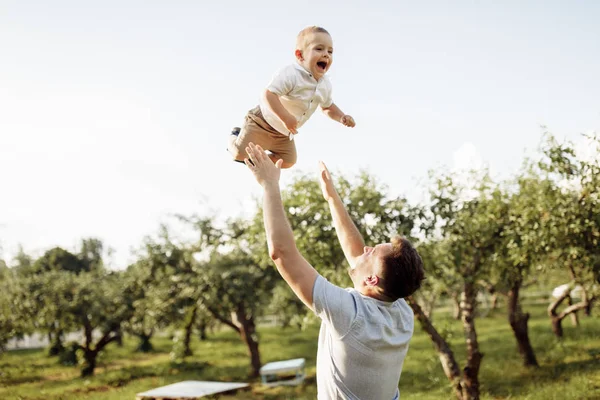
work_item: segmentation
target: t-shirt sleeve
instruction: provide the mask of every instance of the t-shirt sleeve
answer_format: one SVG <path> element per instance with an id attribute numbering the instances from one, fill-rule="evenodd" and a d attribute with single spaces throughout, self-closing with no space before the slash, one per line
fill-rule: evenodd
<path id="1" fill-rule="evenodd" d="M 319 275 L 317 278 L 313 287 L 313 308 L 317 316 L 321 318 L 323 322 L 329 324 L 333 331 L 337 333 L 340 337 L 344 336 L 350 329 L 356 318 L 357 312 L 357 307 L 355 298 L 350 292 L 332 284 L 323 277 Z"/>
<path id="2" fill-rule="evenodd" d="M 270 82 L 267 86 L 267 89 L 271 92 L 279 96 L 287 95 L 293 90 L 295 83 L 295 78 L 294 69 L 288 66 L 278 71 L 272 78 Z"/>
<path id="3" fill-rule="evenodd" d="M 328 79 L 324 97 L 323 102 L 321 105 L 322 108 L 326 108 L 330 107 L 333 103 L 332 94 L 332 86 L 329 80 Z"/>

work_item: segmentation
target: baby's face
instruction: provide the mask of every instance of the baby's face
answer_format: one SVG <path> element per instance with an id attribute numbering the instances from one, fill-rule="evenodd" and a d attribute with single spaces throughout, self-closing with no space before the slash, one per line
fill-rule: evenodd
<path id="1" fill-rule="evenodd" d="M 329 34 L 319 32 L 309 34 L 306 40 L 306 45 L 303 51 L 301 51 L 301 55 L 297 54 L 298 60 L 306 69 L 310 71 L 317 80 L 324 76 L 329 69 L 333 61 L 333 43 Z"/>

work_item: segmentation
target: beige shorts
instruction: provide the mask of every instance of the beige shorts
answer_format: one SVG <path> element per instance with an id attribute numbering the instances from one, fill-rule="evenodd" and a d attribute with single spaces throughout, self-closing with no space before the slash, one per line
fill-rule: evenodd
<path id="1" fill-rule="evenodd" d="M 265 150 L 269 151 L 286 163 L 295 164 L 297 159 L 296 149 L 294 140 L 290 140 L 288 136 L 282 134 L 269 125 L 265 120 L 262 114 L 259 106 L 248 111 L 243 125 L 237 139 L 233 142 L 229 150 L 236 160 L 242 160 L 247 156 L 245 149 L 250 142 L 260 146 Z"/>

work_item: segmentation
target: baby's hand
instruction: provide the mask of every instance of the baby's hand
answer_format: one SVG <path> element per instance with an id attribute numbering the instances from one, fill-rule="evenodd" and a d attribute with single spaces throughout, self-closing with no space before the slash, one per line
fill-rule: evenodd
<path id="1" fill-rule="evenodd" d="M 344 125 L 348 127 L 355 127 L 355 122 L 352 116 L 348 115 L 344 115 L 341 119 L 340 122 Z"/>
<path id="2" fill-rule="evenodd" d="M 297 128 L 298 122 L 294 116 L 290 114 L 283 119 L 283 122 L 287 129 L 291 134 L 297 134 Z"/>

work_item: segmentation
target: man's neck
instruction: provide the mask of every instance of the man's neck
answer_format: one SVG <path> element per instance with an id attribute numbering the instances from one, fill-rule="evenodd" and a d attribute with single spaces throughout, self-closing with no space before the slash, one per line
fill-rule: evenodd
<path id="1" fill-rule="evenodd" d="M 362 290 L 356 289 L 364 296 L 369 297 L 380 301 L 387 302 L 392 302 L 395 300 L 384 294 L 380 288 L 371 288 L 363 287 Z"/>

